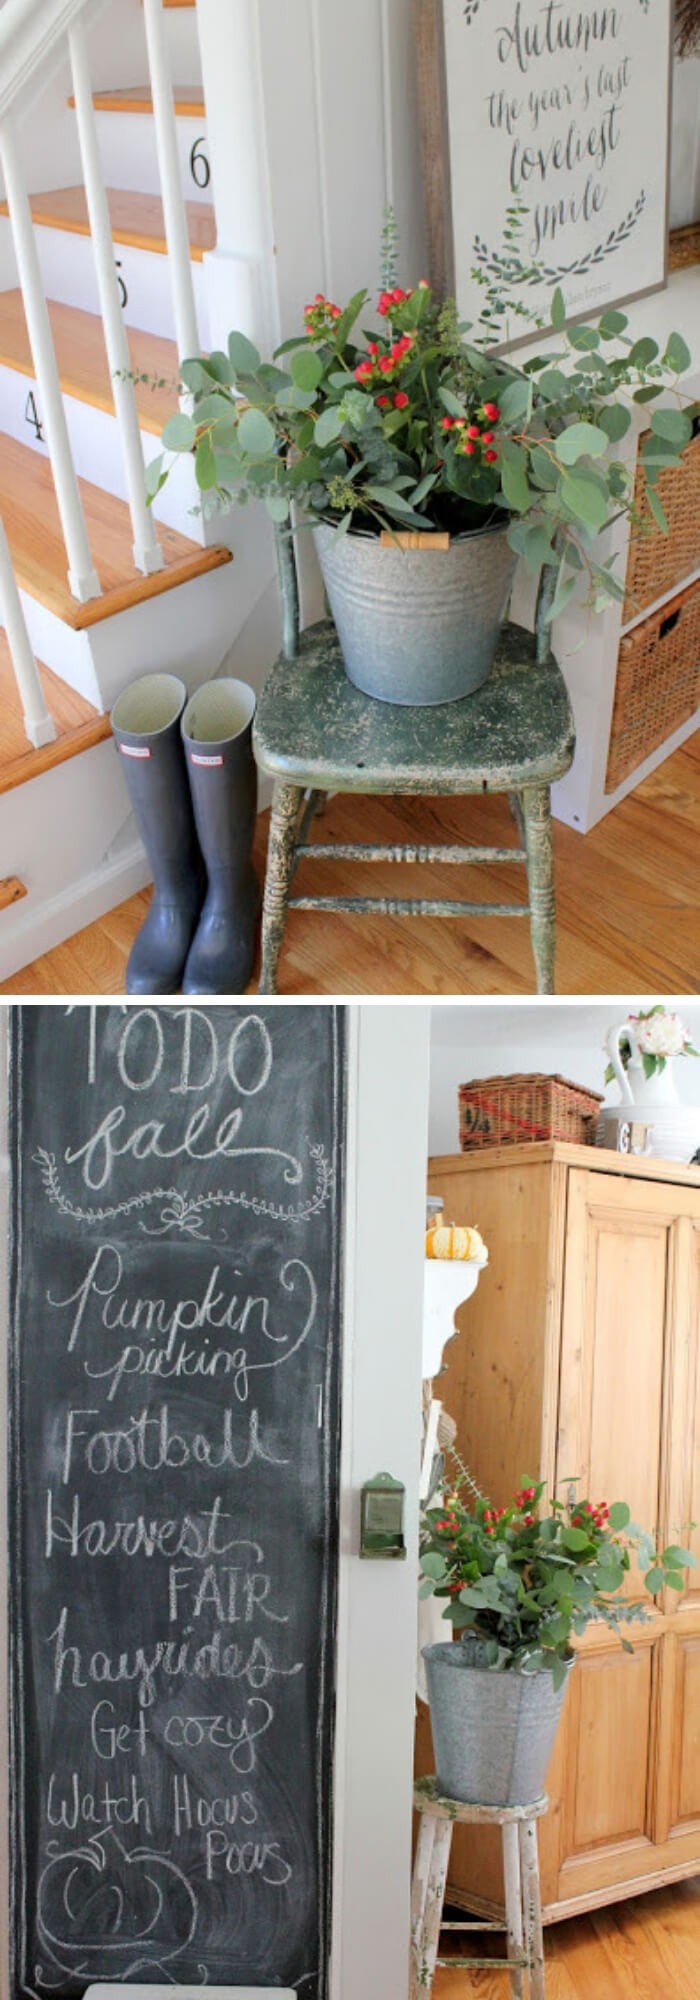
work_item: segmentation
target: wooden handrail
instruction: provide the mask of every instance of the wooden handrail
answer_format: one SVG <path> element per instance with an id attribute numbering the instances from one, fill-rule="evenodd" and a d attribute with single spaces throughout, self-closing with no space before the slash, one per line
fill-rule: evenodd
<path id="1" fill-rule="evenodd" d="M 100 12 L 107 0 L 6 0 L 0 11 L 0 119 L 4 116 L 37 72 L 42 71 L 46 61 L 61 42 L 76 19 L 82 14 L 92 19 Z"/>

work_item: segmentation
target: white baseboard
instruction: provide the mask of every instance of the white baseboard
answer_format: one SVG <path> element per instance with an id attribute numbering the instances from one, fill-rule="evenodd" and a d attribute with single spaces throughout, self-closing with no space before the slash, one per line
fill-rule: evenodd
<path id="1" fill-rule="evenodd" d="M 5 940 L 0 932 L 0 979 L 9 978 L 101 917 L 146 886 L 150 879 L 148 865 L 142 848 L 137 842 L 130 851 L 113 863 L 102 866 L 80 880 L 70 884 L 45 903 L 28 902 L 25 917 L 23 903 L 13 907 L 13 935 Z"/>

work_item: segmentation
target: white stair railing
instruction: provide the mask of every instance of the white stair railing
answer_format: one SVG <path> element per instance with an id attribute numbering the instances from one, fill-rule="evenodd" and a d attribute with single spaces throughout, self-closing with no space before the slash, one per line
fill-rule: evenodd
<path id="1" fill-rule="evenodd" d="M 0 616 L 5 628 L 16 682 L 22 705 L 25 732 L 33 747 L 39 747 L 56 739 L 56 728 L 45 702 L 38 667 L 29 636 L 3 522 L 0 518 Z"/>
<path id="2" fill-rule="evenodd" d="M 130 379 L 131 361 L 128 341 L 121 308 L 108 201 L 101 166 L 84 18 L 80 17 L 70 30 L 69 43 L 77 123 L 103 325 L 126 478 L 134 540 L 134 559 L 137 569 L 148 574 L 163 568 L 163 557 L 155 530 L 152 511 L 146 504 L 144 458 L 134 387 Z"/>
<path id="3" fill-rule="evenodd" d="M 144 0 L 144 18 L 148 51 L 156 143 L 164 212 L 164 219 L 179 361 L 190 358 L 199 351 L 199 338 L 186 209 L 180 185 L 178 139 L 162 5 L 162 0 Z"/>
<path id="4" fill-rule="evenodd" d="M 100 581 L 92 561 L 76 472 L 73 463 L 68 427 L 35 233 L 11 117 L 4 120 L 0 129 L 0 156 L 30 344 L 42 410 L 68 564 L 68 577 L 71 593 L 82 603 L 100 594 Z"/>
<path id="5" fill-rule="evenodd" d="M 12 115 L 21 94 L 23 119 L 31 107 L 31 88 L 43 89 L 47 67 L 64 51 L 70 57 L 78 131 L 92 245 L 133 534 L 134 568 L 146 574 L 162 569 L 164 561 L 150 508 L 146 506 L 144 456 L 127 334 L 120 304 L 108 199 L 101 163 L 89 65 L 86 29 L 109 0 L 6 0 L 0 7 L 0 157 L 29 338 L 65 548 L 68 588 L 81 603 L 101 595 L 101 584 L 92 557 L 71 443 L 28 192 L 23 175 Z M 144 0 L 144 17 L 170 284 L 179 360 L 198 354 L 200 346 L 186 207 L 181 185 L 177 126 L 161 0 Z M 0 616 L 4 618 L 30 742 L 46 742 L 55 731 L 45 707 L 14 574 L 9 586 L 10 559 L 4 537 L 0 551 Z"/>

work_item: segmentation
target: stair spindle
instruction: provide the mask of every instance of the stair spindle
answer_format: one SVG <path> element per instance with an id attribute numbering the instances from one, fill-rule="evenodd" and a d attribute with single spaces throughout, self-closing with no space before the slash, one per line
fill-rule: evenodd
<path id="1" fill-rule="evenodd" d="M 90 75 L 88 49 L 84 18 L 78 19 L 69 33 L 69 42 L 76 113 L 99 296 L 118 427 L 126 477 L 128 498 L 134 537 L 134 560 L 136 568 L 147 575 L 164 568 L 164 557 L 156 533 L 153 515 L 145 499 L 145 471 L 141 435 L 133 382 L 129 379 L 131 368 L 130 350 L 120 302 L 108 202 L 102 171 Z"/>
<path id="2" fill-rule="evenodd" d="M 176 336 L 180 362 L 201 352 L 191 260 L 186 208 L 181 186 L 177 126 L 161 0 L 144 0 L 144 16 L 148 53 L 155 133 L 173 302 Z M 189 407 L 189 397 L 182 396 L 183 407 Z"/>
<path id="3" fill-rule="evenodd" d="M 67 557 L 69 588 L 78 601 L 85 602 L 101 595 L 101 585 L 91 555 L 76 472 L 74 466 L 41 268 L 16 139 L 9 119 L 0 126 L 0 160 L 4 174 L 7 201 L 30 342 Z"/>
<path id="4" fill-rule="evenodd" d="M 37 664 L 27 628 L 4 526 L 0 518 L 0 615 L 5 628 L 16 681 L 22 704 L 25 734 L 35 748 L 55 740 L 57 733 L 55 725 L 45 703 Z"/>

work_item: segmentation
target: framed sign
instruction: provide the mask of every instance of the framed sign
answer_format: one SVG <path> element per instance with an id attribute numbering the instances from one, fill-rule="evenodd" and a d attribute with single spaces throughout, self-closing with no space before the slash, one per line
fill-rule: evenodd
<path id="1" fill-rule="evenodd" d="M 418 20 L 423 136 L 433 284 L 444 293 L 455 293 L 464 316 L 475 321 L 487 298 L 484 282 L 517 298 L 536 322 L 549 323 L 552 292 L 561 287 L 569 320 L 663 287 L 667 275 L 669 114 L 672 40 L 672 0 L 617 0 L 613 6 L 593 0 L 420 0 Z"/>

